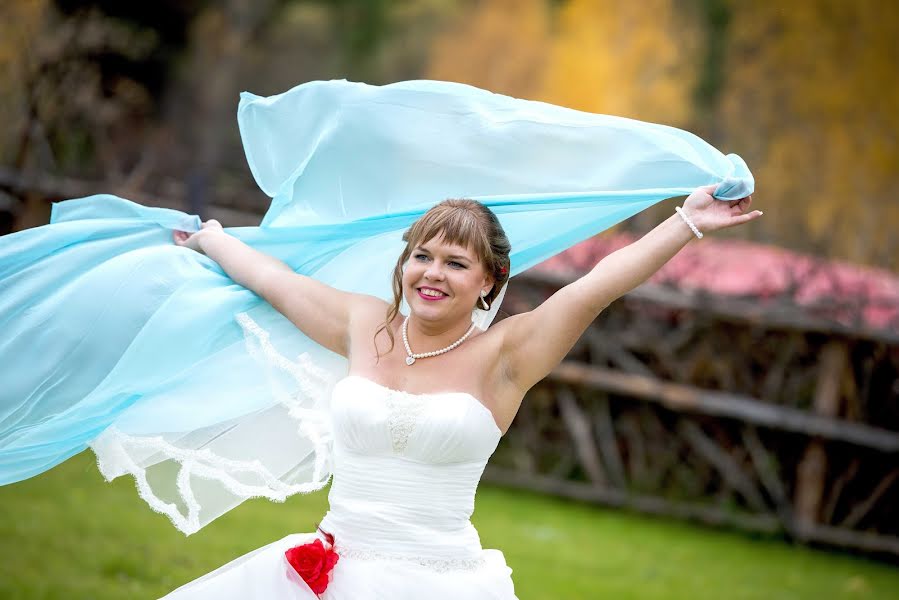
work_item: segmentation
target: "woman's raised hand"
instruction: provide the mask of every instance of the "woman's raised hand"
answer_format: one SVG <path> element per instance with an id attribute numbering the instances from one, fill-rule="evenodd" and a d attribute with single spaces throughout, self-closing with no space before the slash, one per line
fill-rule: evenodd
<path id="1" fill-rule="evenodd" d="M 715 199 L 712 195 L 718 184 L 714 184 L 697 188 L 686 199 L 682 209 L 701 232 L 705 233 L 749 222 L 761 216 L 763 212 L 759 210 L 748 211 L 752 200 L 751 195 L 738 200 L 726 201 Z"/>
<path id="2" fill-rule="evenodd" d="M 173 240 L 175 244 L 182 247 L 186 247 L 199 252 L 204 253 L 199 243 L 200 234 L 208 230 L 212 230 L 223 231 L 222 225 L 216 219 L 211 219 L 202 223 L 200 231 L 190 233 L 178 230 L 173 230 Z"/>

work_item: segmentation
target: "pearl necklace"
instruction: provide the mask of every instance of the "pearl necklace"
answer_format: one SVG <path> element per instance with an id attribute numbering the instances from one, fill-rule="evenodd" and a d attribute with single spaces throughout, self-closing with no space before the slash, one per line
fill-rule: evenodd
<path id="1" fill-rule="evenodd" d="M 417 358 L 423 358 L 435 356 L 448 352 L 458 346 L 466 340 L 476 327 L 474 322 L 469 329 L 462 337 L 452 344 L 440 350 L 417 354 L 412 352 L 408 340 L 407 331 L 407 327 L 409 316 L 407 316 L 404 321 L 402 327 L 402 335 L 405 348 L 407 353 L 406 364 L 411 366 Z"/>

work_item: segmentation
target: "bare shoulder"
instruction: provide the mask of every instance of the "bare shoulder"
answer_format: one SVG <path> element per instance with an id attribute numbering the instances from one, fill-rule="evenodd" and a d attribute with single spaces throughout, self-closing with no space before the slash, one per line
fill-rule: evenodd
<path id="1" fill-rule="evenodd" d="M 378 310 L 386 311 L 389 306 L 389 303 L 381 298 L 369 294 L 353 293 L 355 303 L 354 311 L 363 314 Z"/>
<path id="2" fill-rule="evenodd" d="M 375 296 L 366 294 L 353 294 L 351 306 L 351 322 L 353 330 L 368 330 L 374 325 L 379 325 L 384 322 L 390 305 L 384 300 Z"/>
<path id="3" fill-rule="evenodd" d="M 390 305 L 387 301 L 372 295 L 360 294 L 354 294 L 351 311 L 348 344 L 352 358 L 361 359 L 359 352 L 366 348 L 363 354 L 367 354 L 375 334 L 385 322 Z M 395 329 L 395 325 L 391 324 L 390 328 Z"/>

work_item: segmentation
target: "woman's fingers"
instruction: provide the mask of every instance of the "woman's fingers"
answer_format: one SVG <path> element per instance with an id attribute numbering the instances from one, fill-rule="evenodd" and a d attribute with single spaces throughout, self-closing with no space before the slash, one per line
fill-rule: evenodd
<path id="1" fill-rule="evenodd" d="M 189 241 L 190 239 L 196 232 L 187 232 L 179 230 L 173 230 L 173 240 L 176 245 L 187 247 L 197 250 Z M 214 219 L 201 223 L 201 230 L 210 228 L 223 229 L 221 223 Z"/>
<path id="2" fill-rule="evenodd" d="M 192 234 L 191 233 L 178 230 L 173 230 L 173 240 L 176 245 L 183 246 L 187 245 L 187 241 L 188 241 Z"/>
<path id="3" fill-rule="evenodd" d="M 733 207 L 737 207 L 741 213 L 745 213 L 751 204 L 751 196 L 748 196 L 735 201 L 730 205 Z"/>
<path id="4" fill-rule="evenodd" d="M 746 214 L 742 214 L 738 216 L 734 217 L 733 225 L 738 225 L 746 223 L 749 221 L 754 219 L 757 215 L 751 213 Z"/>

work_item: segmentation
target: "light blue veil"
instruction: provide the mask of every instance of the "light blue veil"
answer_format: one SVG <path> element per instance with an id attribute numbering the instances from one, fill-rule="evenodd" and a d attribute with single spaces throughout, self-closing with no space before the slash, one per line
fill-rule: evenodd
<path id="1" fill-rule="evenodd" d="M 249 497 L 277 500 L 324 487 L 331 473 L 328 401 L 331 386 L 347 372 L 346 360 L 315 344 L 259 297 L 230 280 L 213 260 L 172 243 L 172 229 L 197 231 L 200 218 L 172 210 L 142 206 L 115 196 L 100 195 L 53 204 L 51 224 L 0 237 L 0 485 L 33 477 L 90 446 L 106 479 L 132 474 L 142 497 L 188 535 Z M 715 197 L 727 201 L 750 195 L 755 182 L 739 156 L 723 154 L 694 135 L 675 128 L 511 98 L 461 84 L 433 81 L 409 81 L 379 87 L 339 80 L 307 83 L 273 97 L 242 94 L 237 117 L 249 166 L 259 186 L 273 200 L 259 227 L 227 228 L 228 233 L 290 265 L 292 269 L 339 288 L 390 299 L 390 274 L 403 245 L 401 233 L 432 205 L 447 197 L 475 197 L 496 212 L 512 244 L 511 276 L 665 199 L 687 194 L 700 185 L 717 184 Z M 477 321 L 486 328 L 498 307 L 499 301 Z"/>

